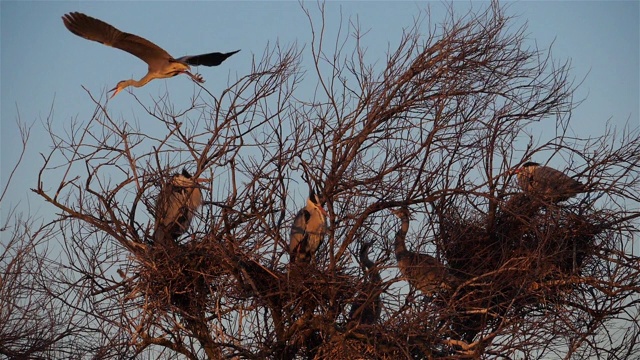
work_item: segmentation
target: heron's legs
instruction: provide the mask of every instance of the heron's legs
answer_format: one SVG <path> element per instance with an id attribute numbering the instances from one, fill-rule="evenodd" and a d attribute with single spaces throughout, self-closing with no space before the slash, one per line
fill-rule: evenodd
<path id="1" fill-rule="evenodd" d="M 188 71 L 184 71 L 185 74 L 189 75 L 192 79 L 193 80 L 199 83 L 204 83 L 205 81 L 201 75 L 199 74 L 192 74 Z"/>

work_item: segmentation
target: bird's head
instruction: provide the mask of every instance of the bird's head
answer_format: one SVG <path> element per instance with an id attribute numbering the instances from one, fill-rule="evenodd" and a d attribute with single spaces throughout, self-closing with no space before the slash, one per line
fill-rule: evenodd
<path id="1" fill-rule="evenodd" d="M 207 178 L 200 178 L 194 179 L 190 173 L 184 168 L 181 173 L 174 175 L 171 181 L 174 186 L 186 188 L 192 187 L 196 187 L 208 189 L 201 184 L 211 181 Z"/>
<path id="2" fill-rule="evenodd" d="M 368 251 L 374 243 L 376 241 L 372 240 L 368 240 L 370 241 L 366 241 L 362 242 L 360 249 L 360 255 L 362 258 L 362 255 L 368 253 Z"/>
<path id="3" fill-rule="evenodd" d="M 405 218 L 410 220 L 414 218 L 413 217 L 408 207 L 404 206 L 395 209 L 391 209 L 391 212 L 396 216 L 401 219 Z"/>
<path id="4" fill-rule="evenodd" d="M 324 210 L 323 206 L 323 202 L 320 196 L 313 191 L 311 188 L 310 192 L 309 197 L 307 201 L 307 205 L 316 208 L 326 217 L 328 216 L 327 212 Z"/>
<path id="5" fill-rule="evenodd" d="M 127 79 L 119 82 L 118 83 L 113 89 L 109 90 L 109 92 L 113 92 L 113 94 L 109 97 L 111 98 L 115 97 L 119 92 L 130 85 Z"/>
<path id="6" fill-rule="evenodd" d="M 528 161 L 530 162 L 526 162 L 520 166 L 520 167 L 513 170 L 512 173 L 517 175 L 523 173 L 530 173 L 536 168 L 541 165 L 539 163 Z"/>

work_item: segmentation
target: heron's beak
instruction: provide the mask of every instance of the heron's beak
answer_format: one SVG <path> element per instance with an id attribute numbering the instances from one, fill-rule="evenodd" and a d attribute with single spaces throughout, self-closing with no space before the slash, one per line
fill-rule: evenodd
<path id="1" fill-rule="evenodd" d="M 326 217 L 328 217 L 328 213 L 327 212 L 322 206 L 318 206 L 319 211 Z"/>
<path id="2" fill-rule="evenodd" d="M 201 184 L 210 182 L 211 179 L 207 178 L 199 178 L 195 181 L 199 184 Z M 211 190 L 210 189 L 208 186 L 201 185 L 198 185 L 202 188 L 207 190 Z"/>
<path id="3" fill-rule="evenodd" d="M 114 93 L 110 96 L 110 100 L 111 99 L 117 95 L 122 89 L 119 89 L 117 86 L 107 92 L 112 92 Z"/>

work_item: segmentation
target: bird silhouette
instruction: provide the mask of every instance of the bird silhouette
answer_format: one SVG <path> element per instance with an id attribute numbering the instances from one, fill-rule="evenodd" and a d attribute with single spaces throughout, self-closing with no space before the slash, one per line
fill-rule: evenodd
<path id="1" fill-rule="evenodd" d="M 63 23 L 69 31 L 78 36 L 129 52 L 144 61 L 148 64 L 148 73 L 139 80 L 130 79 L 121 81 L 109 92 L 113 91 L 112 98 L 121 91 L 129 86 L 141 87 L 154 79 L 174 77 L 179 74 L 186 74 L 193 80 L 200 83 L 205 82 L 200 74 L 193 75 L 190 71 L 190 65 L 197 66 L 201 65 L 208 66 L 218 66 L 226 59 L 241 50 L 225 53 L 216 52 L 205 54 L 184 56 L 176 59 L 160 47 L 150 41 L 136 35 L 120 31 L 114 27 L 102 21 L 78 12 L 71 12 L 62 17 Z"/>
<path id="2" fill-rule="evenodd" d="M 368 258 L 368 252 L 374 241 L 372 240 L 362 244 L 359 253 L 359 259 L 365 274 L 365 281 L 361 290 L 356 296 L 356 300 L 351 306 L 349 317 L 349 321 L 370 325 L 376 323 L 380 317 L 382 307 L 380 297 L 382 290 L 382 280 L 375 263 Z"/>

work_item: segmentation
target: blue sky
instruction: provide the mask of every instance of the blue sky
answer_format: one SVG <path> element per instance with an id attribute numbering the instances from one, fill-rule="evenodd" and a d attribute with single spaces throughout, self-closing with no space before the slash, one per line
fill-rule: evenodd
<path id="1" fill-rule="evenodd" d="M 208 81 L 203 85 L 213 93 L 220 91 L 229 77 L 243 76 L 249 72 L 253 55 L 259 57 L 267 45 L 278 41 L 282 44 L 297 42 L 300 46 L 310 43 L 309 22 L 296 1 L 219 2 L 215 1 L 183 2 L 99 2 L 80 1 L 64 2 L 1 1 L 0 8 L 1 57 L 0 185 L 4 185 L 20 151 L 20 138 L 16 123 L 18 119 L 33 126 L 25 160 L 11 186 L 11 191 L 3 201 L 0 219 L 4 220 L 9 207 L 18 204 L 19 210 L 47 218 L 52 216 L 52 208 L 28 191 L 35 183 L 42 161 L 39 153 L 48 153 L 52 144 L 43 125 L 51 110 L 54 127 L 60 130 L 73 119 L 83 122 L 90 118 L 95 108 L 82 86 L 98 97 L 124 79 L 143 77 L 147 65 L 130 54 L 73 36 L 62 24 L 61 15 L 73 11 L 79 11 L 107 22 L 122 30 L 142 36 L 154 42 L 174 56 L 243 49 L 218 67 L 197 69 Z M 640 49 L 640 2 L 525 1 L 505 3 L 508 14 L 517 16 L 513 26 L 528 22 L 528 38 L 542 48 L 553 44 L 552 53 L 556 60 L 572 60 L 572 76 L 578 81 L 584 81 L 576 93 L 576 100 L 585 100 L 573 113 L 572 130 L 581 137 L 602 135 L 608 121 L 620 128 L 627 122 L 633 127 L 639 127 Z M 327 27 L 331 30 L 343 18 L 358 16 L 362 28 L 372 29 L 366 38 L 369 58 L 384 61 L 388 45 L 397 44 L 403 27 L 409 27 L 419 10 L 430 5 L 434 21 L 443 14 L 445 7 L 441 2 L 379 2 L 327 2 Z M 146 99 L 169 92 L 175 95 L 176 106 L 184 107 L 195 88 L 187 76 L 180 76 L 167 80 L 156 80 L 133 92 Z M 109 110 L 116 116 L 135 118 L 144 127 L 144 114 L 136 114 L 132 96 L 126 90 L 109 102 Z M 456 2 L 455 7 L 462 10 L 483 5 L 477 2 Z M 307 44 L 303 66 L 310 70 L 312 66 Z M 307 7 L 315 9 L 315 3 L 307 2 Z M 540 132 L 556 130 L 542 128 Z"/>

